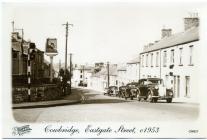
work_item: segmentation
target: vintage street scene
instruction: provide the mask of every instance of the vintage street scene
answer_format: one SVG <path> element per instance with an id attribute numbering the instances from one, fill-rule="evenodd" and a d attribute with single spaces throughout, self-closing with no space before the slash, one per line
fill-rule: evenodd
<path id="1" fill-rule="evenodd" d="M 133 122 L 166 121 L 170 122 L 179 121 L 195 121 L 199 116 L 199 102 L 197 70 L 198 66 L 199 47 L 200 43 L 199 34 L 200 17 L 197 9 L 191 5 L 179 6 L 175 5 L 169 6 L 164 5 L 148 6 L 142 6 L 130 4 L 111 4 L 101 5 L 61 5 L 50 5 L 39 7 L 36 5 L 19 5 L 12 11 L 10 24 L 11 64 L 12 91 L 11 95 L 13 116 L 16 121 L 21 122 Z"/>

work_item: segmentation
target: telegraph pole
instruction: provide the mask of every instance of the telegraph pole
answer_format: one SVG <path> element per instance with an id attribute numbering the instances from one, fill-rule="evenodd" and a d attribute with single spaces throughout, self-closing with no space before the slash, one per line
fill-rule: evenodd
<path id="1" fill-rule="evenodd" d="M 59 72 L 61 68 L 61 59 L 59 59 Z"/>
<path id="2" fill-rule="evenodd" d="M 73 26 L 73 24 L 69 24 L 68 21 L 66 24 L 62 24 L 66 26 L 66 40 L 65 53 L 65 73 L 66 75 L 67 65 L 67 51 L 68 37 L 68 29 L 69 25 L 72 26 Z"/>
<path id="3" fill-rule="evenodd" d="M 108 83 L 108 85 L 107 85 L 109 89 L 110 84 L 110 80 L 109 67 L 109 62 L 107 62 L 107 73 L 108 79 L 107 77 Z"/>
<path id="4" fill-rule="evenodd" d="M 70 82 L 70 86 L 69 84 L 70 88 L 69 86 L 70 93 L 71 95 L 72 91 L 71 89 L 72 81 L 71 83 L 72 71 L 72 53 L 70 53 L 70 73 L 69 71 L 70 75 L 69 80 Z"/>
<path id="5" fill-rule="evenodd" d="M 65 69 L 64 74 L 66 79 L 67 62 L 67 51 L 68 37 L 68 29 L 69 25 L 72 26 L 73 26 L 73 24 L 69 24 L 67 21 L 66 24 L 62 24 L 65 26 L 66 26 L 66 40 L 65 53 Z M 64 84 L 66 84 L 64 88 L 65 96 L 67 93 L 67 81 L 65 81 L 66 83 Z M 69 91 L 70 89 L 71 91 L 71 86 L 70 87 Z M 71 85 L 71 83 L 69 84 Z M 69 76 L 70 78 L 70 75 Z"/>

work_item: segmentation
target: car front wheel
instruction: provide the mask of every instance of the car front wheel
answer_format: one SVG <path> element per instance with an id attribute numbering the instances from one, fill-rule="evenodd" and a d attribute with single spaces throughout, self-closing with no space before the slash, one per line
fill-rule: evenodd
<path id="1" fill-rule="evenodd" d="M 156 103 L 158 99 L 159 98 L 153 98 L 153 102 Z"/>
<path id="2" fill-rule="evenodd" d="M 171 103 L 172 102 L 172 98 L 168 98 L 167 100 L 166 98 L 167 103 Z"/>
<path id="3" fill-rule="evenodd" d="M 153 102 L 152 93 L 153 92 L 149 91 L 148 94 L 147 100 L 150 102 Z"/>

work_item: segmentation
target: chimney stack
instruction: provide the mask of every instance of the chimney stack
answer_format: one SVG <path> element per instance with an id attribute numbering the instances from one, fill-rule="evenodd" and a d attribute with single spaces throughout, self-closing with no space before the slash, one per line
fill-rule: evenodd
<path id="1" fill-rule="evenodd" d="M 148 43 L 150 44 L 148 46 L 150 47 L 155 44 L 152 43 Z"/>
<path id="2" fill-rule="evenodd" d="M 197 17 L 186 17 L 188 18 L 184 18 L 184 27 L 185 31 L 193 27 L 195 27 L 199 26 L 199 18 Z"/>
<path id="3" fill-rule="evenodd" d="M 171 36 L 172 32 L 172 29 L 162 29 L 162 38 Z"/>
<path id="4" fill-rule="evenodd" d="M 146 51 L 148 47 L 147 45 L 144 45 L 144 47 L 143 51 Z"/>

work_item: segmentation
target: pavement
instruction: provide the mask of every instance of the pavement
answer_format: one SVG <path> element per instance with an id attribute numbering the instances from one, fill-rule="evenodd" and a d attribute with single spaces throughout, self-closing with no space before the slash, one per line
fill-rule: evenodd
<path id="1" fill-rule="evenodd" d="M 81 92 L 76 89 L 72 89 L 72 94 L 70 95 L 65 96 L 63 99 L 48 101 L 31 102 L 26 102 L 15 104 L 13 104 L 12 108 L 14 109 L 18 109 L 35 108 L 52 107 L 57 106 L 70 105 L 74 104 L 81 103 L 82 99 L 83 101 L 83 97 L 81 93 Z"/>

